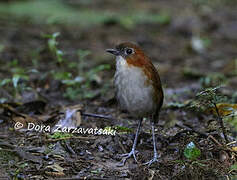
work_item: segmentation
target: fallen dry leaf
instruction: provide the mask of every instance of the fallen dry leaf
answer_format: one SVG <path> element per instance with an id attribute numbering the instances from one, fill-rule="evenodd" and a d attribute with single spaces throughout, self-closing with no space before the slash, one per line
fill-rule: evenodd
<path id="1" fill-rule="evenodd" d="M 216 105 L 218 106 L 217 107 L 219 111 L 219 113 L 221 116 L 225 116 L 229 115 L 233 113 L 233 111 L 237 111 L 237 104 L 236 104 L 220 103 Z M 217 115 L 216 111 L 214 107 L 210 108 L 208 108 L 205 112 L 208 114 L 212 114 Z"/>

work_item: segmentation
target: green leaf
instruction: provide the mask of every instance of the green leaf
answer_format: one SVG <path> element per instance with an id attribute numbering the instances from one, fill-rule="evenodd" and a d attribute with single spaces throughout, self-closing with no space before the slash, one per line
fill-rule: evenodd
<path id="1" fill-rule="evenodd" d="M 7 78 L 5 80 L 4 78 L 1 82 L 0 80 L 0 87 L 4 86 L 5 85 L 10 83 L 11 81 L 11 79 Z"/>
<path id="2" fill-rule="evenodd" d="M 172 108 L 182 108 L 186 106 L 186 104 L 178 102 L 171 102 L 167 104 L 167 107 Z"/>
<path id="3" fill-rule="evenodd" d="M 78 76 L 74 79 L 70 79 L 62 80 L 62 84 L 63 83 L 69 86 L 72 85 L 74 85 L 82 83 L 84 80 L 84 78 L 80 76 Z"/>
<path id="4" fill-rule="evenodd" d="M 0 98 L 0 104 L 4 103 L 9 99 L 4 98 Z"/>
<path id="5" fill-rule="evenodd" d="M 190 142 L 186 147 L 184 151 L 184 156 L 189 159 L 192 160 L 194 160 L 198 158 L 201 154 L 200 148 L 199 150 L 193 142 Z"/>
<path id="6" fill-rule="evenodd" d="M 12 81 L 14 88 L 17 88 L 19 80 L 20 80 L 20 75 L 16 74 L 14 75 L 13 76 Z"/>
<path id="7" fill-rule="evenodd" d="M 4 50 L 5 46 L 2 44 L 0 44 L 0 53 Z"/>
<path id="8" fill-rule="evenodd" d="M 52 34 L 52 38 L 57 38 L 60 34 L 60 32 L 56 32 Z"/>
<path id="9" fill-rule="evenodd" d="M 60 58 L 63 54 L 64 53 L 60 50 L 56 50 L 57 57 L 58 56 L 60 56 Z"/>
<path id="10" fill-rule="evenodd" d="M 157 17 L 156 21 L 160 24 L 164 24 L 162 25 L 170 23 L 171 19 L 171 17 L 167 14 L 162 14 L 158 16 Z"/>
<path id="11" fill-rule="evenodd" d="M 19 60 L 15 59 L 13 60 L 7 64 L 7 66 L 12 67 L 17 67 L 18 63 L 18 61 Z"/>
<path id="12" fill-rule="evenodd" d="M 82 60 L 87 56 L 92 53 L 88 50 L 85 50 L 79 49 L 77 52 L 79 59 Z"/>
<path id="13" fill-rule="evenodd" d="M 121 126 L 115 126 L 114 129 L 119 132 L 128 132 L 128 133 L 133 131 L 133 129 L 131 128 L 129 128 Z"/>
<path id="14" fill-rule="evenodd" d="M 36 69 L 31 69 L 26 72 L 28 73 L 38 73 L 40 72 Z"/>
<path id="15" fill-rule="evenodd" d="M 230 168 L 232 170 L 233 170 L 237 171 L 237 163 L 233 164 Z"/>
<path id="16" fill-rule="evenodd" d="M 51 135 L 48 135 L 48 137 L 54 139 L 58 139 L 63 138 L 72 137 L 72 134 L 68 133 L 56 132 Z"/>
<path id="17" fill-rule="evenodd" d="M 51 52 L 52 52 L 56 49 L 57 41 L 54 39 L 49 39 L 48 41 L 48 45 Z"/>
<path id="18" fill-rule="evenodd" d="M 52 70 L 52 74 L 54 78 L 54 79 L 59 80 L 67 80 L 71 79 L 72 75 L 70 72 L 53 72 Z"/>
<path id="19" fill-rule="evenodd" d="M 69 68 L 73 68 L 73 69 L 77 67 L 78 63 L 74 62 L 71 62 L 67 64 Z"/>
<path id="20" fill-rule="evenodd" d="M 98 174 L 101 172 L 102 168 L 97 168 L 99 169 L 93 170 L 92 169 L 91 173 Z"/>

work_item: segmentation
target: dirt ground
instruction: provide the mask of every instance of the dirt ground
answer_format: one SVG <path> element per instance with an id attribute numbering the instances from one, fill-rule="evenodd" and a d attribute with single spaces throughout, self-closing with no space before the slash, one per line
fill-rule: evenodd
<path id="1" fill-rule="evenodd" d="M 225 121 L 229 143 L 225 142 L 217 117 L 205 103 L 201 108 L 191 108 L 189 105 L 196 100 L 195 95 L 205 88 L 224 85 L 218 92 L 225 97 L 224 103 L 236 110 L 237 98 L 237 4 L 234 0 L 192 1 L 182 0 L 158 1 L 113 1 L 104 0 L 100 1 L 62 1 L 63 5 L 77 11 L 88 9 L 102 14 L 109 11 L 119 14 L 138 14 L 145 11 L 149 14 L 162 14 L 157 22 L 154 17 L 141 17 L 121 20 L 114 15 L 98 23 L 85 25 L 74 23 L 42 23 L 25 16 L 19 17 L 2 14 L 1 6 L 10 5 L 16 1 L 0 2 L 0 101 L 0 179 L 70 179 L 205 179 L 237 179 L 236 151 L 236 115 L 230 120 Z M 144 121 L 137 145 L 138 155 L 138 165 L 131 157 L 122 168 L 117 166 L 122 160 L 119 155 L 130 151 L 138 121 L 125 112 L 120 110 L 114 98 L 113 77 L 115 70 L 115 59 L 104 51 L 108 48 L 113 48 L 117 43 L 129 41 L 138 43 L 150 57 L 159 72 L 164 90 L 165 98 L 163 107 L 160 114 L 160 120 L 156 128 L 157 148 L 160 156 L 158 162 L 153 164 L 149 167 L 141 164 L 153 158 L 152 138 L 149 119 Z M 52 127 L 61 119 L 66 119 L 68 109 L 80 112 L 72 120 L 80 127 L 85 128 L 112 129 L 116 131 L 116 135 L 101 135 L 70 133 L 62 133 L 54 134 L 38 130 L 14 129 L 16 122 L 22 122 L 26 127 L 28 123 L 33 123 Z M 57 49 L 63 51 L 63 63 L 58 56 L 50 47 L 48 35 L 56 32 L 61 32 L 57 39 Z M 77 86 L 65 84 L 67 79 L 78 76 L 78 63 L 83 58 L 83 72 L 79 73 L 82 78 L 80 88 L 76 91 Z M 189 159 L 184 153 L 191 141 L 201 153 L 197 158 Z M 86 57 L 78 56 L 78 49 L 89 50 L 90 54 Z M 91 113 L 108 117 L 109 119 L 90 117 L 85 113 Z M 2 81 L 10 77 L 11 83 L 4 85 Z M 103 70 L 98 70 L 98 66 L 107 64 L 111 67 L 101 66 Z M 20 75 L 19 81 L 16 80 L 16 74 Z"/>

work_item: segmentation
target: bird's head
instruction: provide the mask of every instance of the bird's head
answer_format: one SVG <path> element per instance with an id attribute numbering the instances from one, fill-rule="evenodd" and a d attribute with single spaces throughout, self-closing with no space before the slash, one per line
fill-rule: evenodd
<path id="1" fill-rule="evenodd" d="M 106 51 L 118 57 L 119 56 L 121 56 L 126 61 L 128 65 L 138 66 L 143 66 L 148 63 L 149 59 L 146 56 L 143 51 L 139 46 L 129 42 L 125 42 L 118 45 L 113 49 L 107 49 Z M 119 57 L 118 59 L 120 59 Z"/>

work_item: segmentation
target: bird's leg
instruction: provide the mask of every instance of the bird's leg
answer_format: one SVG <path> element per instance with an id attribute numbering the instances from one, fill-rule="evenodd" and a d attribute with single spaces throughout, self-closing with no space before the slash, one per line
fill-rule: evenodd
<path id="1" fill-rule="evenodd" d="M 137 162 L 136 155 L 137 151 L 136 150 L 135 151 L 138 137 L 141 127 L 142 121 L 144 119 L 140 119 L 138 125 L 135 137 L 133 144 L 132 149 L 129 153 L 119 155 L 122 157 L 123 157 L 123 158 L 122 162 L 117 166 L 124 166 L 124 165 L 128 158 L 129 158 L 133 155 L 134 160 Z"/>
<path id="2" fill-rule="evenodd" d="M 153 163 L 157 161 L 158 161 L 158 155 L 156 147 L 156 142 L 155 138 L 154 125 L 155 124 L 153 120 L 151 123 L 152 128 L 152 132 L 153 144 L 154 154 L 153 159 L 152 159 L 149 161 L 145 163 L 144 164 L 144 165 L 148 165 L 149 166 Z"/>

